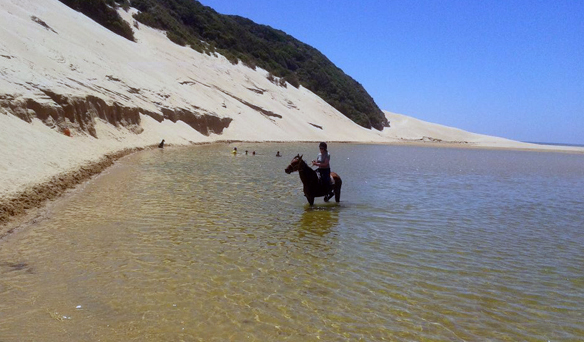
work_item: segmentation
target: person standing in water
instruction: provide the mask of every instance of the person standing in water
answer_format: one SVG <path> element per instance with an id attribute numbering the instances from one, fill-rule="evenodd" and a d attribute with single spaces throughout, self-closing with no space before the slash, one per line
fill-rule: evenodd
<path id="1" fill-rule="evenodd" d="M 234 155 L 238 154 L 237 153 L 237 147 L 234 147 L 231 153 Z"/>
<path id="2" fill-rule="evenodd" d="M 330 166 L 330 154 L 327 149 L 327 144 L 324 142 L 320 142 L 319 147 L 320 153 L 318 154 L 317 159 L 312 161 L 312 165 L 318 167 L 317 172 L 319 172 L 322 183 L 325 189 L 325 202 L 333 196 L 331 193 Z"/>

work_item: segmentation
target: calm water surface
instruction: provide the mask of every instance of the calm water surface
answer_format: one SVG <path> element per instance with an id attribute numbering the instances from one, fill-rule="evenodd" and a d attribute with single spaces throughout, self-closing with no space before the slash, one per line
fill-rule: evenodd
<path id="1" fill-rule="evenodd" d="M 113 168 L 51 206 L 46 218 L 0 241 L 0 341 L 394 341 L 584 341 L 584 155 L 342 144 L 331 144 L 332 166 L 344 180 L 341 202 L 325 204 L 319 197 L 314 208 L 307 207 L 297 173 L 286 175 L 283 170 L 297 152 L 310 161 L 317 156 L 317 144 L 242 144 L 201 146 L 142 152 L 123 159 Z M 258 151 L 256 156 L 230 156 L 231 147 Z M 273 157 L 278 149 L 284 157 Z"/>

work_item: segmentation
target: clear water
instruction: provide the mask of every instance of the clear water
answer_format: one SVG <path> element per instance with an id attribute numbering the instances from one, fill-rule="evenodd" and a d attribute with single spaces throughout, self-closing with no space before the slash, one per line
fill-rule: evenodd
<path id="1" fill-rule="evenodd" d="M 584 155 L 344 144 L 330 144 L 331 166 L 343 179 L 341 203 L 325 204 L 320 197 L 312 209 L 305 203 L 298 174 L 286 175 L 283 170 L 297 152 L 309 160 L 316 158 L 318 144 L 237 144 L 147 151 L 122 159 L 116 166 L 52 206 L 46 218 L 0 241 L 0 341 L 382 341 L 584 341 Z M 232 146 L 259 153 L 255 156 L 230 156 Z M 277 149 L 285 156 L 275 158 Z"/>

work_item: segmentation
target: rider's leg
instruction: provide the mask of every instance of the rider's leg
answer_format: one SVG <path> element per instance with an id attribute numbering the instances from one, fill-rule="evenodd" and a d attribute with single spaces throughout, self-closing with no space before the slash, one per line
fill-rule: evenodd
<path id="1" fill-rule="evenodd" d="M 331 196 L 329 195 L 332 190 L 330 176 L 330 169 L 321 169 L 321 176 L 322 182 L 324 189 L 325 196 L 330 198 Z"/>

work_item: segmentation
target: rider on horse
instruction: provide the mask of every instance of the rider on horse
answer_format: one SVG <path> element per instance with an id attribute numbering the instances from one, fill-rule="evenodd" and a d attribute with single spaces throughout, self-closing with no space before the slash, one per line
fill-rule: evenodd
<path id="1" fill-rule="evenodd" d="M 320 175 L 320 178 L 326 193 L 325 197 L 325 201 L 334 196 L 332 192 L 331 182 L 330 175 L 330 154 L 327 149 L 327 145 L 325 142 L 321 142 L 319 145 L 320 152 L 317 157 L 317 159 L 312 161 L 312 165 L 318 167 L 317 171 Z"/>

